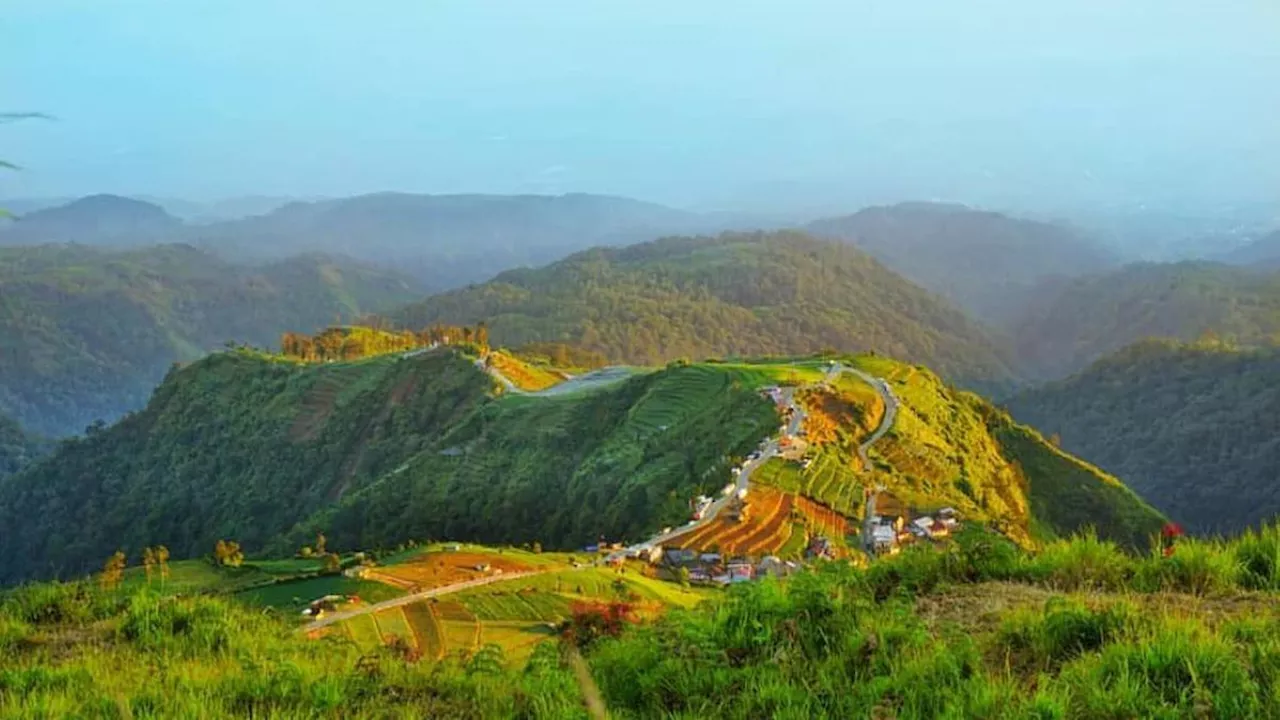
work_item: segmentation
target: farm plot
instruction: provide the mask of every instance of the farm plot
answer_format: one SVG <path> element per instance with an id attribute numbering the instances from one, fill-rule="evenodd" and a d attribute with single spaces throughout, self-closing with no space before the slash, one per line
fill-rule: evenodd
<path id="1" fill-rule="evenodd" d="M 439 659 L 444 656 L 445 648 L 443 636 L 443 629 L 431 603 L 421 601 L 404 606 L 404 614 L 415 636 L 416 646 L 424 656 L 434 659 Z"/>
<path id="2" fill-rule="evenodd" d="M 544 390 L 561 382 L 563 377 L 548 370 L 522 361 L 501 352 L 494 352 L 489 355 L 489 360 L 493 368 L 499 372 L 521 390 L 532 392 Z"/>
<path id="3" fill-rule="evenodd" d="M 804 497 L 797 497 L 795 505 L 804 519 L 805 525 L 825 536 L 831 538 L 844 538 L 850 531 L 850 523 L 847 517 L 827 506 Z"/>
<path id="4" fill-rule="evenodd" d="M 351 618 L 343 622 L 347 634 L 354 643 L 363 651 L 372 651 L 382 645 L 382 639 L 378 627 L 371 616 L 366 614 Z"/>
<path id="5" fill-rule="evenodd" d="M 398 638 L 417 648 L 415 635 L 401 607 L 394 607 L 371 614 L 379 635 L 385 643 L 389 637 Z"/>
<path id="6" fill-rule="evenodd" d="M 687 536 L 672 542 L 674 546 L 702 551 L 715 547 L 726 553 L 745 552 L 749 540 L 768 546 L 770 538 L 785 534 L 779 532 L 789 513 L 792 495 L 764 486 L 753 489 L 746 519 L 740 522 L 719 518 Z M 786 541 L 784 536 L 777 543 Z"/>
<path id="7" fill-rule="evenodd" d="M 442 551 L 421 554 L 404 563 L 381 567 L 368 573 L 368 578 L 403 589 L 416 591 L 449 585 L 486 576 L 487 572 L 475 570 L 479 566 L 489 565 L 489 572 L 500 570 L 507 574 L 534 570 L 534 565 L 506 554 L 459 551 L 455 552 Z"/>

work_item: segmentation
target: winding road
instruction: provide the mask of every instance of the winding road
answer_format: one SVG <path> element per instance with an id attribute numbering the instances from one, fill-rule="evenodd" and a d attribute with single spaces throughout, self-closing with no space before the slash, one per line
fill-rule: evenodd
<path id="1" fill-rule="evenodd" d="M 836 362 L 831 365 L 822 382 L 829 385 L 845 371 L 855 375 L 868 384 L 881 396 L 885 404 L 885 411 L 878 427 L 857 449 L 864 473 L 872 468 L 867 451 L 890 430 L 897 416 L 899 402 L 886 381 L 857 369 Z M 619 555 L 647 549 L 662 544 L 699 529 L 716 518 L 733 495 L 719 498 L 707 508 L 703 518 L 629 547 L 614 554 Z M 781 436 L 768 438 L 762 445 L 757 458 L 744 464 L 735 482 L 735 492 L 748 488 L 749 478 L 753 471 L 768 460 L 778 454 Z M 792 418 L 785 431 L 787 435 L 794 436 L 799 432 L 805 417 L 804 408 L 794 401 L 795 388 L 787 388 L 783 390 L 785 400 L 792 413 Z M 871 502 L 875 502 L 873 492 Z"/>
<path id="2" fill-rule="evenodd" d="M 490 584 L 539 575 L 553 570 L 538 570 L 489 576 L 426 590 L 349 610 L 331 613 L 299 628 L 299 632 L 311 632 L 350 618 Z M 737 492 L 749 487 L 749 479 L 753 471 L 779 453 L 782 433 L 764 441 L 756 458 L 744 464 L 737 476 L 733 493 L 719 498 L 708 507 L 703 518 L 614 553 L 611 558 L 663 544 L 698 529 L 715 519 Z M 899 403 L 885 380 L 839 363 L 832 363 L 822 382 L 830 384 L 843 372 L 850 372 L 869 384 L 880 394 L 886 405 L 879 427 L 856 449 L 865 471 L 872 467 L 866 452 L 891 429 L 897 415 Z M 570 379 L 552 388 L 536 392 L 522 391 L 495 369 L 485 367 L 478 360 L 476 365 L 492 375 L 511 391 L 528 396 L 548 396 L 615 382 L 631 375 L 635 371 L 624 366 L 613 366 Z M 783 432 L 794 437 L 801 430 L 805 416 L 804 408 L 794 401 L 795 387 L 783 388 L 784 401 L 791 411 L 791 418 Z M 868 500 L 867 519 L 873 514 L 875 495 L 874 491 Z M 864 534 L 869 532 L 869 519 L 864 521 Z"/>

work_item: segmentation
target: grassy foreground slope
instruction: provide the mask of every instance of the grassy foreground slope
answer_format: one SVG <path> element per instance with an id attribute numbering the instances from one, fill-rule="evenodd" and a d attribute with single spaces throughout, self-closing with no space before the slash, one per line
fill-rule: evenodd
<path id="1" fill-rule="evenodd" d="M 1211 341 L 1188 345 L 1167 341 L 1146 341 L 1111 355 L 1074 377 L 1017 395 L 1007 403 L 1016 416 L 1048 433 L 1060 434 L 1063 447 L 1090 459 L 1125 478 L 1128 483 L 1172 517 L 1194 531 L 1232 534 L 1270 520 L 1280 512 L 1280 485 L 1276 484 L 1280 455 L 1280 350 L 1242 350 Z"/>
<path id="2" fill-rule="evenodd" d="M 224 599 L 197 596 L 167 600 L 145 590 L 104 592 L 91 585 L 34 585 L 0 596 L 0 717 L 84 716 L 123 717 L 326 717 L 588 718 L 583 688 L 589 677 L 611 718 L 895 717 L 904 720 L 943 718 L 1260 718 L 1280 715 L 1280 532 L 1273 528 L 1229 544 L 1184 542 L 1171 557 L 1127 555 L 1108 543 L 1087 537 L 1053 543 L 1037 554 L 1026 554 L 999 538 L 969 530 L 947 547 L 920 546 L 862 569 L 829 562 L 790 579 L 736 586 L 721 597 L 592 639 L 585 632 L 538 644 L 512 666 L 500 645 L 487 645 L 431 663 L 405 642 L 381 648 L 339 633 L 314 641 L 294 632 L 288 619 Z M 496 596 L 471 600 L 478 616 L 511 599 Z M 396 617 L 386 617 L 388 630 L 406 632 Z"/>
<path id="3" fill-rule="evenodd" d="M 900 277 L 859 250 L 843 244 L 819 241 L 798 231 L 669 238 L 627 247 L 588 250 L 542 268 L 508 271 L 489 282 L 434 296 L 400 311 L 395 318 L 409 328 L 440 322 L 469 325 L 485 319 L 495 342 L 512 346 L 534 341 L 570 342 L 602 353 L 617 363 L 656 364 L 683 357 L 808 354 L 829 347 L 844 351 L 872 350 L 928 364 L 950 379 L 976 387 L 1005 390 L 1014 378 L 1000 348 L 983 329 L 947 302 Z"/>
<path id="4" fill-rule="evenodd" d="M 0 413 L 8 414 L 32 432 L 52 437 L 79 433 L 96 419 L 110 421 L 143 406 L 172 363 L 194 360 L 231 339 L 263 347 L 274 345 L 283 331 L 316 329 L 335 320 L 389 308 L 415 298 L 414 288 L 402 277 L 339 258 L 316 255 L 299 256 L 259 267 L 235 266 L 188 245 L 166 245 L 126 251 L 112 251 L 77 245 L 0 247 Z"/>

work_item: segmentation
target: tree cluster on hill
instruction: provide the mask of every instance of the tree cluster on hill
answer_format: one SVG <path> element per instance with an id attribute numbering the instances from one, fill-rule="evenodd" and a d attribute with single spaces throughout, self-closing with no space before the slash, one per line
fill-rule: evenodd
<path id="1" fill-rule="evenodd" d="M 435 322 L 466 324 L 487 320 L 495 343 L 511 347 L 537 341 L 569 342 L 621 362 L 655 365 L 683 357 L 807 354 L 827 347 L 847 351 L 871 350 L 932 366 L 951 379 L 986 389 L 1007 389 L 1015 379 L 1002 349 L 977 325 L 947 303 L 908 282 L 853 247 L 817 240 L 797 231 L 669 238 L 623 248 L 589 250 L 543 268 L 509 271 L 487 283 L 434 296 L 398 312 L 394 318 L 401 327 L 416 327 Z"/>
<path id="2" fill-rule="evenodd" d="M 18 424 L 10 418 L 0 415 L 0 476 L 14 473 L 47 450 L 48 444 L 29 435 Z"/>
<path id="3" fill-rule="evenodd" d="M 1038 301 L 1029 304 L 1013 333 L 1021 366 L 1029 377 L 1058 379 L 1083 369 L 1098 358 L 1145 338 L 1164 337 L 1192 341 L 1209 332 L 1241 345 L 1266 345 L 1280 337 L 1280 275 L 1213 263 L 1187 262 L 1171 264 L 1144 263 L 1128 266 L 1114 272 L 1077 279 L 1043 295 Z"/>
<path id="4" fill-rule="evenodd" d="M 909 279 L 945 297 L 981 321 L 1005 329 L 1018 318 L 1023 305 L 1048 281 L 1100 272 L 1118 263 L 1113 255 L 1071 228 L 948 204 L 914 202 L 864 209 L 853 215 L 816 221 L 807 227 L 815 234 L 850 242 Z"/>
<path id="5" fill-rule="evenodd" d="M 286 332 L 281 336 L 280 351 L 286 357 L 314 362 L 338 360 L 351 361 L 374 356 L 442 345 L 463 344 L 486 348 L 488 344 L 488 332 L 485 323 L 481 322 L 475 327 L 457 327 L 438 324 L 418 332 L 408 331 L 391 331 L 361 326 L 330 327 L 313 336 L 294 332 Z"/>
<path id="6" fill-rule="evenodd" d="M 1218 339 L 1183 345 L 1172 341 L 1143 341 L 1099 361 L 1082 374 L 1017 395 L 1007 403 L 1017 417 L 1061 438 L 1062 446 L 1122 477 L 1153 504 L 1193 531 L 1232 534 L 1280 515 L 1280 365 L 1280 349 L 1239 350 Z"/>
<path id="7" fill-rule="evenodd" d="M 367 268 L 341 258 L 302 256 L 260 267 L 232 266 L 190 246 L 170 245 L 131 251 L 109 251 L 74 245 L 0 248 L 0 412 L 10 415 L 32 432 L 55 437 L 79 432 L 96 419 L 112 420 L 141 406 L 173 363 L 193 360 L 231 339 L 265 347 L 274 343 L 283 330 L 320 328 L 342 317 L 353 318 L 417 298 L 413 285 L 397 275 Z"/>

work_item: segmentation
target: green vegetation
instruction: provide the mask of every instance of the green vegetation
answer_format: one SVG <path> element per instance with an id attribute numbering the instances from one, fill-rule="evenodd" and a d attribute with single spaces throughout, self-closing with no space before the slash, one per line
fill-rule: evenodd
<path id="1" fill-rule="evenodd" d="M 1087 367 L 1092 361 L 1147 337 L 1165 337 L 1195 342 L 1208 332 L 1243 346 L 1269 345 L 1280 336 L 1280 274 L 1203 262 L 1188 262 L 1173 264 L 1137 264 L 1106 274 L 1079 279 L 1056 291 L 1047 291 L 1039 301 L 1031 304 L 1014 332 L 1021 364 L 1029 376 L 1055 380 Z"/>
<path id="2" fill-rule="evenodd" d="M 882 401 L 859 380 L 841 378 L 837 403 L 809 417 L 841 417 L 828 441 L 819 442 L 823 425 L 807 423 L 810 467 L 771 459 L 756 471 L 753 480 L 812 498 L 851 518 L 863 517 L 863 487 L 880 486 L 910 506 L 926 511 L 952 505 L 966 519 L 993 525 L 1026 547 L 1092 527 L 1102 536 L 1128 547 L 1145 547 L 1151 534 L 1163 526 L 1164 518 L 1112 476 L 1057 449 L 1030 428 L 1017 424 L 1005 413 L 978 396 L 951 388 L 926 369 L 878 356 L 845 357 L 841 361 L 887 380 L 899 403 L 898 414 L 889 432 L 874 444 L 869 453 L 873 469 L 861 474 L 855 448 L 883 413 Z"/>
<path id="3" fill-rule="evenodd" d="M 353 363 L 307 364 L 246 351 L 221 353 L 171 374 L 146 410 L 88 438 L 64 441 L 52 457 L 0 483 L 0 581 L 82 575 L 122 548 L 135 564 L 143 546 L 165 544 L 176 560 L 209 555 L 220 540 L 237 543 L 243 555 L 291 556 L 324 532 L 332 550 L 391 549 L 415 538 L 451 538 L 510 545 L 538 542 L 550 550 L 579 547 L 599 539 L 636 540 L 688 518 L 690 497 L 718 492 L 730 479 L 730 468 L 779 427 L 775 409 L 756 390 L 762 384 L 821 377 L 821 361 L 679 364 L 576 392 L 544 397 L 495 396 L 493 381 L 454 349 L 441 349 L 409 357 L 384 356 Z M 1163 520 L 1111 477 L 1058 451 L 975 396 L 952 390 L 926 369 L 865 355 L 847 360 L 889 378 L 904 404 L 892 431 L 873 447 L 871 478 L 859 474 L 855 448 L 882 407 L 841 411 L 840 441 L 823 446 L 807 471 L 779 462 L 766 464 L 757 480 L 799 491 L 853 518 L 861 515 L 862 488 L 872 480 L 918 508 L 954 505 L 967 520 L 991 523 L 1026 545 L 1091 526 L 1103 537 L 1138 546 Z M 859 382 L 840 380 L 850 402 L 881 402 Z"/>
<path id="4" fill-rule="evenodd" d="M 79 245 L 0 247 L 0 366 L 0 412 L 11 416 L 29 430 L 49 437 L 78 433 L 98 419 L 111 420 L 142 406 L 173 363 L 191 361 L 232 339 L 263 347 L 274 344 L 284 330 L 308 330 L 332 323 L 338 316 L 350 318 L 406 302 L 415 297 L 414 288 L 400 277 L 343 260 L 316 255 L 302 256 L 260 267 L 237 267 L 188 245 L 167 245 L 127 251 L 106 251 Z"/>
<path id="5" fill-rule="evenodd" d="M 618 249 L 593 249 L 542 268 L 509 271 L 486 283 L 438 295 L 404 309 L 394 317 L 402 326 L 416 328 L 437 322 L 464 324 L 488 321 L 494 343 L 513 347 L 531 341 L 568 341 L 621 362 L 653 365 L 679 358 L 811 353 L 830 346 L 845 351 L 873 350 L 930 364 L 951 379 L 977 387 L 1004 390 L 1014 377 L 1001 353 L 979 327 L 945 302 L 907 282 L 852 247 L 818 241 L 799 232 L 725 234 L 715 238 L 669 238 Z"/>
<path id="6" fill-rule="evenodd" d="M 0 582 L 36 575 L 75 575 L 97 567 L 115 548 L 124 548 L 135 560 L 144 545 L 162 543 L 172 551 L 174 560 L 208 555 L 219 540 L 234 540 L 250 555 L 309 515 L 401 466 L 485 401 L 490 382 L 466 360 L 449 352 L 428 353 L 411 358 L 383 357 L 356 364 L 305 365 L 243 352 L 228 352 L 172 372 L 146 409 L 104 431 L 62 442 L 51 459 L 0 482 L 0 547 L 10 554 L 0 565 Z M 280 553 L 288 556 L 315 539 L 314 532 Z M 331 547 L 349 551 L 354 546 L 330 539 Z"/>
<path id="7" fill-rule="evenodd" d="M 1240 350 L 1212 340 L 1184 346 L 1170 341 L 1147 341 L 1130 347 L 1096 363 L 1086 371 L 1067 380 L 1023 393 L 1009 401 L 1010 410 L 1020 419 L 1061 438 L 1062 446 L 1116 473 L 1159 508 L 1194 532 L 1235 534 L 1247 526 L 1256 526 L 1280 514 L 1280 488 L 1275 481 L 1280 463 L 1280 445 L 1276 441 L 1280 411 L 1280 350 Z"/>
<path id="8" fill-rule="evenodd" d="M 1165 717 L 1259 718 L 1280 715 L 1280 580 L 1280 529 L 1274 526 L 1232 543 L 1183 539 L 1172 555 L 1128 555 L 1113 544 L 1088 536 L 1052 542 L 1039 553 L 1026 553 L 999 536 L 971 526 L 945 546 L 917 546 L 861 569 L 839 562 L 823 563 L 790 579 L 743 584 L 696 604 L 598 634 L 573 632 L 558 644 L 546 633 L 521 647 L 528 626 L 506 621 L 480 622 L 454 602 L 356 618 L 316 641 L 293 631 L 290 619 L 213 597 L 162 599 L 146 591 L 102 591 L 88 584 L 26 586 L 0 598 L 0 717 L 77 716 L 173 716 L 587 718 L 582 682 L 575 677 L 572 658 L 578 652 L 611 717 L 757 718 L 762 717 L 1028 718 Z M 473 594 L 476 603 L 511 602 L 513 592 Z M 570 611 L 568 629 L 588 621 L 586 612 Z M 466 650 L 445 652 L 445 634 Z M 384 631 L 406 639 L 383 647 Z M 516 663 L 503 647 L 520 648 Z"/>
<path id="9" fill-rule="evenodd" d="M 0 477 L 13 473 L 33 460 L 47 450 L 47 444 L 40 441 L 26 433 L 17 423 L 4 415 L 0 415 Z"/>
<path id="10" fill-rule="evenodd" d="M 135 559 L 145 544 L 165 543 L 176 560 L 210 554 L 218 540 L 234 540 L 251 556 L 270 546 L 276 555 L 291 555 L 324 531 L 332 548 L 391 548 L 411 538 L 446 537 L 514 544 L 537 541 L 550 548 L 577 547 L 601 536 L 637 538 L 687 516 L 689 497 L 721 487 L 728 478 L 729 458 L 746 454 L 778 421 L 768 402 L 712 367 L 676 367 L 584 392 L 548 398 L 491 398 L 492 381 L 463 356 L 444 349 L 407 358 L 387 356 L 359 362 L 310 365 L 244 352 L 221 353 L 170 374 L 147 409 L 100 433 L 63 443 L 53 458 L 0 483 L 0 521 L 9 531 L 0 536 L 0 582 L 39 576 L 73 576 L 95 568 L 118 547 Z"/>
<path id="11" fill-rule="evenodd" d="M 599 537 L 637 539 L 687 518 L 690 497 L 722 487 L 729 478 L 730 458 L 743 456 L 776 427 L 777 417 L 769 403 L 713 366 L 677 366 L 589 391 L 539 398 L 512 396 L 484 404 L 440 437 L 430 449 L 406 463 L 403 470 L 349 496 L 301 526 L 282 547 L 287 547 L 322 528 L 342 547 L 389 547 L 408 537 L 455 537 L 495 544 L 518 544 L 537 540 L 549 548 L 573 547 L 595 541 Z"/>

